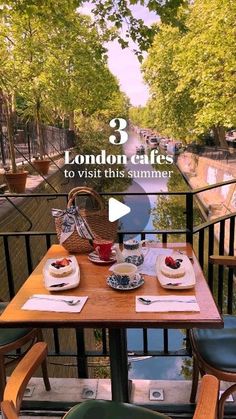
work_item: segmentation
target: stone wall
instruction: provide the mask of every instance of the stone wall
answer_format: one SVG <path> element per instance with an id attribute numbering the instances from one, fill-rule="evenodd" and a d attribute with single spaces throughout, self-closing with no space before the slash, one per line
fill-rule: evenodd
<path id="1" fill-rule="evenodd" d="M 233 179 L 236 179 L 236 162 L 232 160 L 229 164 L 224 160 L 215 160 L 185 152 L 178 159 L 177 165 L 187 180 L 192 189 L 195 189 L 222 182 Z M 224 215 L 228 212 L 234 212 L 236 207 L 235 201 L 236 193 L 236 186 L 235 183 L 221 187 L 200 193 L 197 195 L 204 206 L 210 218 L 215 218 Z"/>

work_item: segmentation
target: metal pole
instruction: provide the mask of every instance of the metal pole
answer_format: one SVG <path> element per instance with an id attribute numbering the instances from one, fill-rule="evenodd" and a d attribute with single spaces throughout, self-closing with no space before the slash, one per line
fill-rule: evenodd
<path id="1" fill-rule="evenodd" d="M 3 121 L 3 106 L 2 97 L 0 97 L 0 145 L 2 160 L 2 164 L 3 166 L 6 165 L 6 161 L 4 148 L 3 139 L 2 125 Z"/>
<path id="2" fill-rule="evenodd" d="M 84 333 L 84 329 L 82 328 L 77 328 L 75 329 L 76 335 L 77 355 L 77 369 L 78 377 L 81 378 L 88 378 L 88 370 L 86 354 L 85 347 Z"/>
<path id="3" fill-rule="evenodd" d="M 26 131 L 25 133 L 27 138 L 28 152 L 29 161 L 31 161 L 31 145 L 30 138 L 29 129 L 29 125 L 27 122 L 26 127 Z"/>
<path id="4" fill-rule="evenodd" d="M 193 244 L 193 194 L 192 192 L 188 192 L 186 195 L 186 230 L 187 228 L 186 237 L 186 241 L 191 244 Z"/>
<path id="5" fill-rule="evenodd" d="M 129 402 L 129 393 L 128 370 L 127 348 L 126 335 L 126 329 L 120 329 L 109 329 L 109 338 L 110 360 L 111 376 L 112 396 L 112 400 L 123 402 Z"/>
<path id="6" fill-rule="evenodd" d="M 0 145 L 2 160 L 2 165 L 4 166 L 6 165 L 6 161 L 4 148 L 3 139 L 2 129 L 0 126 Z"/>

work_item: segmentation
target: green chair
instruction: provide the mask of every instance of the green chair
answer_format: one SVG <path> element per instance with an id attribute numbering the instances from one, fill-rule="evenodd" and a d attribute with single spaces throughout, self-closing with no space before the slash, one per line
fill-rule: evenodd
<path id="1" fill-rule="evenodd" d="M 199 372 L 203 375 L 208 374 L 214 375 L 217 379 L 233 383 L 221 396 L 219 403 L 218 418 L 222 419 L 224 415 L 224 404 L 228 396 L 236 390 L 236 316 L 227 315 L 223 317 L 224 321 L 224 329 L 194 329 L 190 331 L 190 338 L 193 354 L 193 375 L 190 402 L 194 403 L 198 386 Z M 236 257 L 226 256 L 216 256 L 214 255 L 210 257 L 210 262 L 219 265 L 231 266 L 236 266 Z"/>
<path id="2" fill-rule="evenodd" d="M 131 404 L 99 400 L 90 400 L 82 403 L 73 407 L 64 417 L 66 419 L 125 419 L 169 419 L 169 416 L 136 406 Z"/>
<path id="3" fill-rule="evenodd" d="M 28 352 L 13 372 L 7 383 L 4 394 L 4 400 L 1 404 L 1 409 L 5 419 L 18 419 L 19 415 L 20 407 L 24 392 L 28 382 L 36 369 L 45 358 L 46 350 L 46 344 L 42 342 L 35 344 Z M 64 416 L 64 419 L 154 419 L 168 419 L 169 417 L 165 415 L 146 409 L 138 407 L 134 405 L 123 403 L 99 400 L 89 400 L 75 406 Z M 212 376 L 204 376 L 194 416 L 194 419 L 215 419 L 216 416 L 219 385 L 218 380 Z"/>
<path id="4" fill-rule="evenodd" d="M 3 395 L 6 384 L 6 368 L 15 364 L 24 356 L 27 351 L 35 342 L 43 340 L 42 332 L 40 329 L 18 328 L 1 328 L 0 331 L 0 401 L 4 400 L 3 399 Z M 42 373 L 46 389 L 50 391 L 50 385 L 48 377 L 47 368 L 45 361 L 42 365 Z M 12 352 L 19 350 L 23 347 L 26 348 L 19 356 L 12 356 Z M 7 304 L 4 302 L 0 302 L 0 313 L 4 310 Z"/>

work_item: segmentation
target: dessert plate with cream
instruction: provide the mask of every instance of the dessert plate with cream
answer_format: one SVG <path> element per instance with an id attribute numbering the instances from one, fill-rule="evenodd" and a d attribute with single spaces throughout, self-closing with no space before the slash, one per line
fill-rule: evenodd
<path id="1" fill-rule="evenodd" d="M 183 289 L 189 289 L 194 287 L 196 282 L 195 274 L 193 268 L 192 264 L 188 257 L 185 255 L 174 253 L 169 256 L 163 255 L 158 255 L 156 262 L 156 274 L 161 286 L 167 289 L 176 289 L 174 290 Z"/>
<path id="2" fill-rule="evenodd" d="M 43 270 L 44 284 L 46 289 L 50 291 L 60 291 L 74 288 L 78 286 L 80 281 L 80 271 L 79 266 L 75 257 L 76 256 L 69 256 L 65 258 L 64 257 L 60 257 L 56 259 L 48 259 L 45 264 Z"/>

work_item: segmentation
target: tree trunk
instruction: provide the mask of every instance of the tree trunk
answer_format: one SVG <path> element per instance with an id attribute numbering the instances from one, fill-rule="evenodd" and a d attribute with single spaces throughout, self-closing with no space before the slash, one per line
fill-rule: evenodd
<path id="1" fill-rule="evenodd" d="M 37 138 L 39 146 L 39 151 L 41 160 L 44 157 L 45 153 L 43 140 L 41 124 L 40 115 L 40 111 L 39 113 L 40 108 L 40 104 L 38 103 L 37 102 L 36 119 L 36 126 Z"/>
<path id="2" fill-rule="evenodd" d="M 69 130 L 73 130 L 74 132 L 75 128 L 74 115 L 74 111 L 71 111 L 69 114 Z"/>
<path id="3" fill-rule="evenodd" d="M 7 132 L 8 136 L 9 145 L 11 162 L 12 170 L 13 173 L 17 173 L 16 159 L 15 155 L 14 140 L 14 115 L 12 109 L 12 97 L 8 95 L 3 95 L 3 100 L 5 105 L 6 113 Z"/>
<path id="4" fill-rule="evenodd" d="M 222 126 L 214 126 L 213 128 L 215 143 L 216 145 L 224 148 L 228 148 L 228 144 L 226 140 L 226 132 L 224 127 Z"/>

